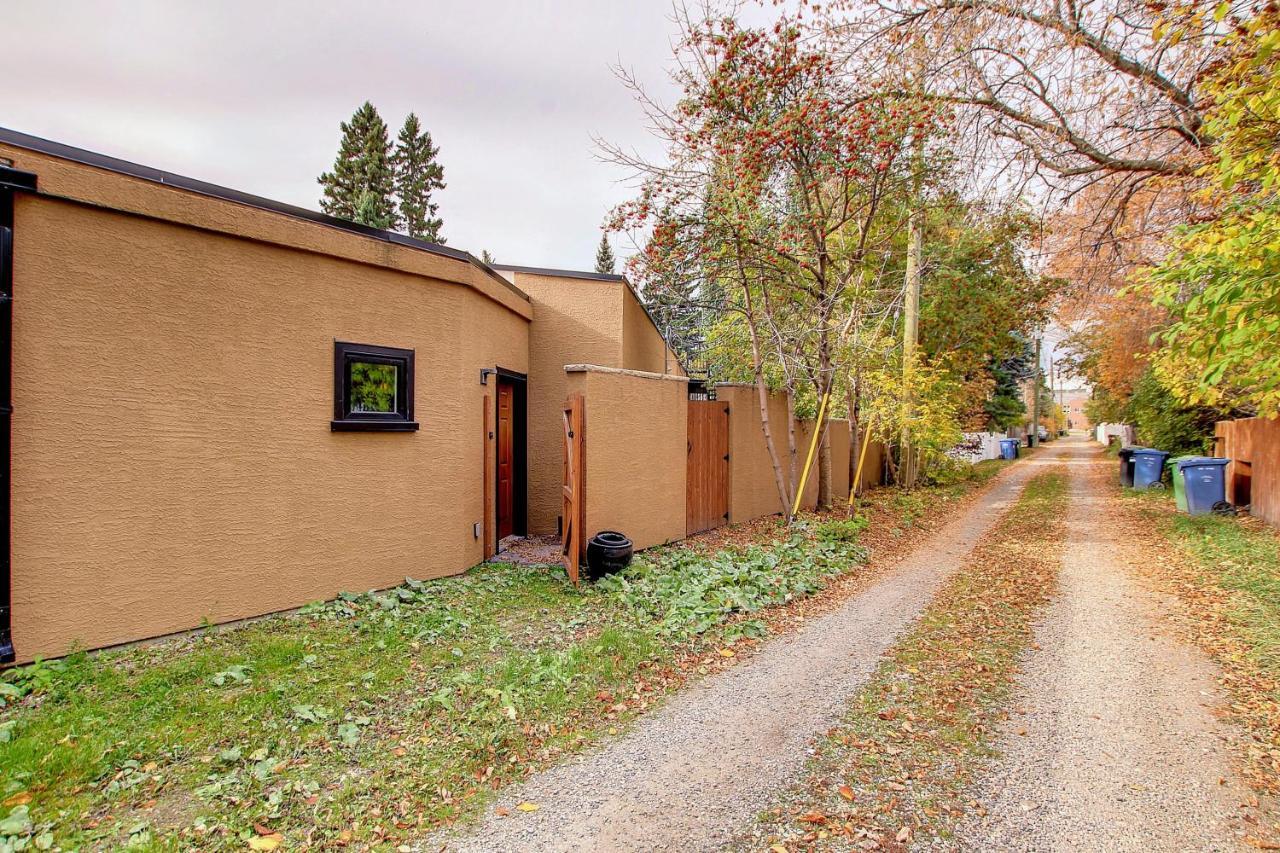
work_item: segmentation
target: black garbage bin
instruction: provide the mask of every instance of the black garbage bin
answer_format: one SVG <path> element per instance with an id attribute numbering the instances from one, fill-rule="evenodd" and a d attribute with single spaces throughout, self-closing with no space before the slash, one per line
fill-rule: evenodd
<path id="1" fill-rule="evenodd" d="M 1134 462 L 1133 455 L 1134 451 L 1143 448 L 1135 447 L 1123 447 L 1119 450 L 1120 470 L 1120 481 L 1122 486 L 1133 488 L 1134 483 Z"/>

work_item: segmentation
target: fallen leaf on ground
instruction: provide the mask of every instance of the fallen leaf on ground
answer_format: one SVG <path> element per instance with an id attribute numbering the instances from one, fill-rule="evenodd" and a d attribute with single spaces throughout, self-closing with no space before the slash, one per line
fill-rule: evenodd
<path id="1" fill-rule="evenodd" d="M 838 790 L 839 795 L 848 801 L 854 801 L 854 793 L 852 789 L 849 785 L 841 785 Z"/>
<path id="2" fill-rule="evenodd" d="M 250 839 L 248 843 L 250 849 L 257 851 L 272 851 L 277 849 L 283 842 L 283 836 L 277 832 L 269 835 L 261 836 Z"/>
<path id="3" fill-rule="evenodd" d="M 536 811 L 541 807 L 536 804 L 529 802 L 523 802 L 517 805 L 517 810 L 528 813 Z"/>
<path id="4" fill-rule="evenodd" d="M 32 795 L 27 791 L 23 791 L 10 796 L 2 802 L 5 807 L 11 807 L 28 804 L 32 801 Z"/>

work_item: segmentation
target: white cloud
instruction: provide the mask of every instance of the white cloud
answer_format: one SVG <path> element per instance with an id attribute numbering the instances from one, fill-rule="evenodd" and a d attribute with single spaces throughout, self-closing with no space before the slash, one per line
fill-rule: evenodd
<path id="1" fill-rule="evenodd" d="M 558 2 L 346 3 L 159 0 L 130 4 L 7 0 L 0 27 L 0 125 L 306 207 L 317 208 L 316 176 L 330 166 L 338 141 L 338 123 L 369 98 L 395 130 L 409 110 L 417 112 L 441 149 L 448 185 L 440 200 L 449 244 L 477 253 L 486 248 L 504 262 L 590 268 L 605 211 L 630 195 L 616 169 L 593 160 L 592 134 L 658 153 L 644 129 L 641 113 L 610 69 L 623 62 L 661 94 L 672 95 L 666 76 L 672 30 L 664 2 Z"/>

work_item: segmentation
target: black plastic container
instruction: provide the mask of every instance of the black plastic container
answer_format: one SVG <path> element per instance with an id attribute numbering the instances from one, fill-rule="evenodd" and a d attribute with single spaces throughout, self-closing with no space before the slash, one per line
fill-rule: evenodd
<path id="1" fill-rule="evenodd" d="M 630 563 L 633 552 L 632 541 L 621 533 L 614 531 L 601 531 L 587 542 L 587 575 L 592 580 L 623 570 Z"/>

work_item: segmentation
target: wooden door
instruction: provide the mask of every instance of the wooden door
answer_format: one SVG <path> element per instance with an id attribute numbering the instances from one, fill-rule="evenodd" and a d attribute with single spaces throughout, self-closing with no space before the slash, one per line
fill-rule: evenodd
<path id="1" fill-rule="evenodd" d="M 577 586 L 579 575 L 579 569 L 585 546 L 583 531 L 584 508 L 583 504 L 585 447 L 583 395 L 575 392 L 566 399 L 563 409 L 563 503 L 562 526 L 563 551 L 566 569 L 570 580 Z"/>
<path id="2" fill-rule="evenodd" d="M 690 535 L 725 524 L 728 520 L 729 408 L 724 402 L 689 400 L 688 405 L 688 447 L 686 499 L 686 534 Z"/>
<path id="3" fill-rule="evenodd" d="M 498 385 L 497 402 L 497 478 L 496 515 L 497 537 L 499 541 L 514 533 L 514 439 L 513 435 L 514 419 L 514 387 L 509 381 L 500 381 Z"/>

